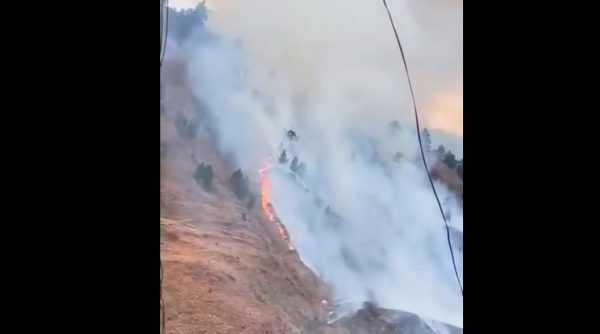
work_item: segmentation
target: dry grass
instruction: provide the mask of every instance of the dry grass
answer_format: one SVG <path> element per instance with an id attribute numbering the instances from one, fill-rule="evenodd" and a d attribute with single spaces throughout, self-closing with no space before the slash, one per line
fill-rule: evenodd
<path id="1" fill-rule="evenodd" d="M 161 256 L 164 270 L 163 285 L 167 334 L 198 333 L 316 333 L 326 319 L 327 311 L 320 302 L 326 295 L 325 288 L 308 268 L 304 266 L 295 252 L 288 250 L 287 245 L 279 236 L 275 225 L 266 219 L 256 206 L 252 211 L 237 200 L 227 186 L 227 179 L 233 168 L 218 155 L 209 137 L 201 133 L 192 142 L 180 139 L 172 123 L 176 114 L 192 115 L 191 104 L 184 101 L 190 97 L 184 84 L 175 84 L 172 77 L 166 90 L 169 109 L 165 109 L 161 122 L 161 141 L 163 148 L 161 156 Z M 198 162 L 210 163 L 215 171 L 213 192 L 207 193 L 191 179 L 195 164 L 193 155 Z"/>

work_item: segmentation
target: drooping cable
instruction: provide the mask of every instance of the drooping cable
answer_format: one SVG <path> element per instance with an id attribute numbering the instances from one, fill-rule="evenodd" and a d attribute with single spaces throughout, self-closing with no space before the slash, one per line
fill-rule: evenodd
<path id="1" fill-rule="evenodd" d="M 400 40 L 391 14 L 388 7 L 386 0 L 382 0 L 395 36 L 401 55 L 407 77 L 409 87 L 414 111 L 417 134 L 421 155 L 426 172 L 432 189 L 446 228 L 447 239 L 455 275 L 462 295 L 463 295 L 463 286 L 459 276 L 456 264 L 454 252 L 451 240 L 450 229 L 441 203 L 433 182 L 426 159 L 423 148 L 417 106 L 411 79 L 404 51 Z"/>

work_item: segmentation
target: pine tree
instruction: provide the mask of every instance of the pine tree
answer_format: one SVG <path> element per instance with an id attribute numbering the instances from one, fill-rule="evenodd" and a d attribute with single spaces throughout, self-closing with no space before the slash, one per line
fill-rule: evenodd
<path id="1" fill-rule="evenodd" d="M 243 173 L 240 168 L 234 172 L 232 174 L 230 178 L 230 184 L 236 196 L 240 199 L 242 199 L 247 196 L 248 192 L 249 192 L 248 179 Z"/>
<path id="2" fill-rule="evenodd" d="M 437 155 L 439 159 L 444 159 L 445 155 L 446 154 L 445 149 L 443 145 L 439 145 L 436 151 Z"/>
<path id="3" fill-rule="evenodd" d="M 214 175 L 212 167 L 210 164 L 206 165 L 203 163 L 201 163 L 194 172 L 193 176 L 197 184 L 201 186 L 204 190 L 209 191 L 212 189 L 212 183 Z"/>
<path id="4" fill-rule="evenodd" d="M 449 168 L 454 169 L 457 167 L 458 163 L 454 155 L 451 151 L 448 151 L 445 156 L 443 160 L 443 161 Z"/>
<path id="5" fill-rule="evenodd" d="M 431 151 L 431 136 L 428 130 L 428 129 L 425 128 L 422 133 L 422 138 L 423 150 L 428 152 Z"/>
<path id="6" fill-rule="evenodd" d="M 286 154 L 286 150 L 283 150 L 283 151 L 280 155 L 278 160 L 280 164 L 284 164 L 288 162 L 288 159 Z"/>
<path id="7" fill-rule="evenodd" d="M 293 172 L 297 172 L 298 168 L 298 161 L 297 157 L 294 157 L 292 160 L 290 167 L 290 168 Z"/>

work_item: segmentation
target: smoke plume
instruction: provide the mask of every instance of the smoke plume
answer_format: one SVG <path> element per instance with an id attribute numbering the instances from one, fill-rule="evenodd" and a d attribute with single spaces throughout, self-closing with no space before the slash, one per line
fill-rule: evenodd
<path id="1" fill-rule="evenodd" d="M 402 310 L 462 327 L 462 298 L 453 272 L 443 223 L 420 159 L 408 87 L 392 32 L 380 1 L 323 0 L 230 0 L 219 2 L 208 16 L 208 27 L 192 33 L 180 50 L 187 57 L 190 82 L 196 97 L 206 105 L 209 128 L 215 136 L 220 150 L 246 171 L 257 171 L 266 164 L 272 165 L 266 172 L 271 187 L 270 194 L 275 213 L 287 227 L 292 242 L 304 262 L 333 287 L 336 298 L 342 302 L 340 311 L 352 311 L 364 301 L 374 301 L 383 307 Z M 450 94 L 462 85 L 462 3 L 450 1 L 389 1 L 403 40 L 419 97 L 425 101 Z M 448 191 L 438 185 L 451 217 L 450 223 L 462 232 L 462 212 Z M 301 175 L 278 163 L 276 158 L 283 149 L 304 163 L 307 169 Z M 442 104 L 432 101 L 430 110 L 423 110 L 424 119 L 440 119 L 435 114 L 444 112 Z M 285 134 L 291 127 L 298 136 L 291 141 Z M 462 255 L 457 251 L 459 266 L 462 273 Z M 396 119 L 400 126 L 389 126 Z"/>

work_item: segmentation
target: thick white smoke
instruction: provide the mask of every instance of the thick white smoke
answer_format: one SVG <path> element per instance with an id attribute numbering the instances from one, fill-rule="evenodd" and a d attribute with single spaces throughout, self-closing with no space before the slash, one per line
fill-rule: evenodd
<path id="1" fill-rule="evenodd" d="M 304 262 L 334 288 L 336 297 L 353 306 L 370 299 L 383 307 L 407 311 L 462 327 L 462 298 L 453 273 L 443 223 L 419 156 L 408 89 L 396 45 L 380 1 L 322 0 L 232 0 L 220 2 L 216 12 L 209 14 L 209 28 L 214 33 L 197 32 L 184 44 L 183 52 L 188 56 L 190 80 L 195 95 L 206 103 L 210 129 L 214 132 L 221 151 L 231 157 L 248 173 L 256 171 L 267 161 L 276 165 L 267 174 L 272 187 L 271 198 L 276 213 L 287 227 L 293 243 Z M 418 45 L 419 37 L 441 26 L 424 29 L 412 13 L 429 9 L 440 15 L 430 17 L 432 25 L 440 19 L 447 24 L 456 22 L 456 17 L 444 17 L 431 1 L 390 1 L 394 11 L 403 22 L 403 34 L 407 43 Z M 438 66 L 443 75 L 431 85 L 433 90 L 420 89 L 422 97 L 430 95 L 459 79 L 451 75 L 455 68 L 443 62 Z M 303 176 L 290 173 L 288 166 L 275 164 L 275 156 L 283 149 L 307 165 Z M 452 223 L 462 231 L 462 214 L 456 203 L 449 202 Z M 442 9 L 454 15 L 463 13 L 454 9 L 458 5 L 445 3 Z M 418 66 L 423 50 L 416 48 L 418 52 L 408 55 Z M 291 127 L 299 136 L 292 142 L 284 135 Z M 394 120 L 400 120 L 401 129 L 388 126 Z M 432 52 L 444 52 L 442 46 L 436 46 Z"/>

